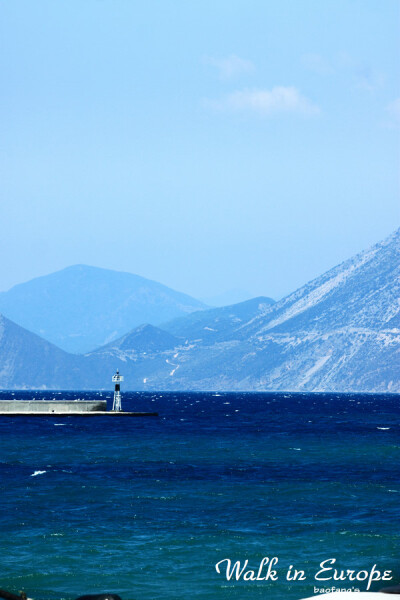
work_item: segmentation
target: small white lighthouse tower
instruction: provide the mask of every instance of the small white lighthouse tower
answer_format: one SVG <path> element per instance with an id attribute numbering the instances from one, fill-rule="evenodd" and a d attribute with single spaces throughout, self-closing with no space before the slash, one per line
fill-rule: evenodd
<path id="1" fill-rule="evenodd" d="M 117 412 L 122 411 L 121 400 L 120 386 L 120 382 L 124 380 L 124 377 L 119 374 L 118 368 L 115 375 L 113 375 L 112 380 L 115 384 L 115 389 L 114 394 L 113 405 L 112 410 Z"/>

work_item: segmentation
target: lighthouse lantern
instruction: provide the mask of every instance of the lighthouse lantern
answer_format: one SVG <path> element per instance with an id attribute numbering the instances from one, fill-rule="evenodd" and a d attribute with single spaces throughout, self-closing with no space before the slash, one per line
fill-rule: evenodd
<path id="1" fill-rule="evenodd" d="M 115 385 L 113 404 L 112 410 L 115 411 L 122 411 L 121 400 L 120 386 L 120 382 L 124 380 L 123 376 L 120 376 L 118 368 L 114 376 L 113 374 L 112 380 Z"/>

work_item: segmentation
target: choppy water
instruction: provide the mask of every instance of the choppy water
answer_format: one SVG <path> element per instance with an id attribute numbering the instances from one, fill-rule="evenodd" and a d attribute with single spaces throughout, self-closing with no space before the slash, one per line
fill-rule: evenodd
<path id="1" fill-rule="evenodd" d="M 86 592 L 114 591 L 127 600 L 176 599 L 192 596 L 203 600 L 269 598 L 296 599 L 313 594 L 314 575 L 321 560 L 336 557 L 340 568 L 368 569 L 374 564 L 395 571 L 395 583 L 399 583 L 400 457 L 400 397 L 395 395 L 332 395 L 283 394 L 127 393 L 122 396 L 125 410 L 158 410 L 160 418 L 0 418 L 0 587 L 16 591 L 24 589 L 36 599 L 72 598 Z M 227 582 L 213 567 L 222 558 L 245 561 L 255 568 L 264 556 L 279 558 L 278 582 Z M 18 398 L 93 398 L 99 395 L 85 393 L 47 394 L 15 393 Z M 305 570 L 309 578 L 303 582 L 288 583 L 284 576 L 289 565 Z M 1 392 L 0 398 L 10 398 L 10 392 Z"/>

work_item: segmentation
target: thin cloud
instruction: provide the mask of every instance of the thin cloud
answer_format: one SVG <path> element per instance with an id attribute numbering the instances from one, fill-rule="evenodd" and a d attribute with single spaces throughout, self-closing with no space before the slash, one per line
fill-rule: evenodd
<path id="1" fill-rule="evenodd" d="M 374 70 L 368 66 L 364 66 L 358 68 L 355 74 L 356 80 L 356 86 L 360 89 L 364 90 L 368 92 L 373 92 L 383 87 L 385 82 L 385 78 L 383 74 L 378 72 Z"/>
<path id="2" fill-rule="evenodd" d="M 319 75 L 347 75 L 353 78 L 353 85 L 358 89 L 371 93 L 376 91 L 383 87 L 385 83 L 385 78 L 384 74 L 374 69 L 371 65 L 361 62 L 345 52 L 339 52 L 330 60 L 328 60 L 320 54 L 316 53 L 310 53 L 302 55 L 301 59 L 301 63 L 304 68 Z"/>
<path id="3" fill-rule="evenodd" d="M 311 116 L 320 113 L 319 107 L 314 104 L 304 96 L 294 87 L 275 86 L 270 90 L 265 90 L 261 89 L 236 91 L 225 96 L 218 100 L 206 102 L 207 106 L 216 110 L 226 110 L 234 112 L 252 112 L 266 117 L 284 113 L 290 113 Z"/>
<path id="4" fill-rule="evenodd" d="M 255 65 L 249 60 L 244 59 L 235 55 L 231 55 L 224 58 L 207 57 L 203 60 L 208 64 L 216 68 L 221 79 L 229 80 L 241 75 L 251 73 L 255 71 Z"/>
<path id="5" fill-rule="evenodd" d="M 400 98 L 398 98 L 394 100 L 394 101 L 387 105 L 386 110 L 389 115 L 390 116 L 392 125 L 395 125 L 400 126 Z"/>

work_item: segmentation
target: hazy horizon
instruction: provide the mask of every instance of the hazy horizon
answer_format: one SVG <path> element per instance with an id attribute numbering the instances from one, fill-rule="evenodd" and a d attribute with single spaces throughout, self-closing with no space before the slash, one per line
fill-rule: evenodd
<path id="1" fill-rule="evenodd" d="M 221 293 L 216 293 L 207 297 L 197 297 L 190 294 L 185 290 L 173 288 L 164 282 L 151 279 L 140 274 L 139 277 L 161 284 L 177 292 L 185 294 L 210 306 L 222 307 L 231 304 L 236 304 L 259 296 L 263 296 L 271 298 L 277 302 L 285 297 L 274 298 L 270 295 L 266 294 L 256 294 L 252 295 L 249 291 L 238 288 L 230 289 L 226 290 Z M 60 272 L 75 267 L 85 267 L 130 274 L 135 276 L 139 274 L 119 269 L 110 269 L 103 267 L 99 267 L 95 265 L 90 265 L 78 263 L 73 265 L 69 265 L 61 269 L 40 275 L 18 283 L 5 290 L 0 290 L 0 293 L 8 291 L 17 285 L 23 284 L 33 280 Z M 296 291 L 311 281 L 311 280 L 303 282 L 300 286 L 289 291 L 286 296 Z M 387 238 L 399 231 L 397 227 Z M 331 269 L 340 264 L 339 262 L 337 265 L 332 265 Z M 375 243 L 379 243 L 385 240 L 379 240 Z M 353 257 L 349 256 L 343 262 Z M 320 273 L 315 276 L 323 275 L 325 273 Z M 368 249 L 364 248 L 361 252 Z"/>
<path id="2" fill-rule="evenodd" d="M 400 222 L 398 176 L 400 105 L 398 50 L 399 3 L 395 0 L 325 0 L 282 1 L 242 0 L 195 3 L 150 1 L 142 5 L 121 0 L 52 2 L 51 0 L 25 1 L 1 3 L 2 143 L 0 166 L 2 181 L 0 290 L 78 263 L 129 272 L 158 282 L 199 299 L 221 296 L 228 291 L 279 299 L 338 264 L 390 235 Z"/>

